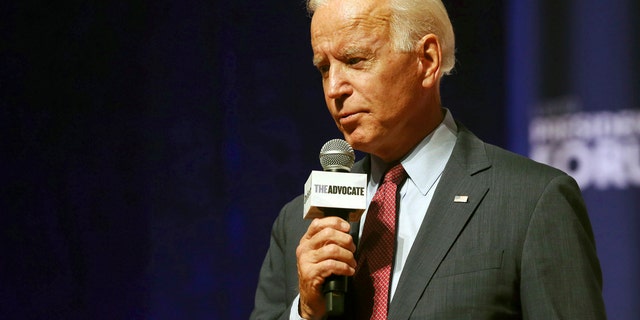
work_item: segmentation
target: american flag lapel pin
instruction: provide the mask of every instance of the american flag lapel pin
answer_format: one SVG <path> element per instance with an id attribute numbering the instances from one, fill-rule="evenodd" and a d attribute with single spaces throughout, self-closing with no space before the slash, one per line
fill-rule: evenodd
<path id="1" fill-rule="evenodd" d="M 454 202 L 459 203 L 467 203 L 468 201 L 468 196 L 464 195 L 456 195 L 454 198 Z"/>

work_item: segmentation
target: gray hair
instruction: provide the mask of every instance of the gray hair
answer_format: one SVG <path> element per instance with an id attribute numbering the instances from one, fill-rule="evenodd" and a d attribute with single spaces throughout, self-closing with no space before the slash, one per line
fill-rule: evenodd
<path id="1" fill-rule="evenodd" d="M 391 22 L 390 20 L 391 37 L 395 49 L 401 52 L 406 52 L 413 51 L 417 42 L 424 36 L 428 34 L 434 34 L 438 37 L 442 52 L 442 62 L 441 69 L 443 75 L 449 74 L 455 65 L 455 38 L 452 25 L 446 10 L 441 0 L 388 0 L 389 6 L 392 12 Z M 326 4 L 328 0 L 307 0 L 307 9 L 310 15 L 313 15 L 317 8 Z"/>

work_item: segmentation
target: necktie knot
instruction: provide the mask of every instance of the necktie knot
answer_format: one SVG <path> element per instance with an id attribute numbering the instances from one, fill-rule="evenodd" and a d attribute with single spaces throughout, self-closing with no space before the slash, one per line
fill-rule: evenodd
<path id="1" fill-rule="evenodd" d="M 393 184 L 398 185 L 402 183 L 406 177 L 407 176 L 406 172 L 403 167 L 402 164 L 397 164 L 387 171 L 384 177 L 383 182 L 384 183 L 388 182 L 392 182 Z"/>

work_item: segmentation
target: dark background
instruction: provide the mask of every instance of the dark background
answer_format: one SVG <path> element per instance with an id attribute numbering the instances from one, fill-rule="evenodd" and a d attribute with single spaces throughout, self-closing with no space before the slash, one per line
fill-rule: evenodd
<path id="1" fill-rule="evenodd" d="M 283 203 L 300 193 L 310 170 L 319 168 L 317 154 L 324 141 L 340 136 L 324 107 L 320 79 L 311 63 L 307 16 L 302 1 L 157 1 L 104 2 L 70 1 L 59 3 L 40 1 L 16 1 L 0 4 L 0 82 L 1 188 L 0 319 L 247 319 L 252 306 L 259 268 L 267 248 L 271 224 Z M 443 103 L 463 123 L 486 141 L 508 147 L 505 81 L 505 1 L 445 1 L 456 32 L 458 62 L 454 74 L 445 78 L 442 85 Z"/>

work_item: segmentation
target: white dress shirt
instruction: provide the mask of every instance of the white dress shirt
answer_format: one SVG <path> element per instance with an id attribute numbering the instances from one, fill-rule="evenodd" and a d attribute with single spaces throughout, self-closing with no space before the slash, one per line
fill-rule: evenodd
<path id="1" fill-rule="evenodd" d="M 445 109 L 445 117 L 441 124 L 430 134 L 421 141 L 401 162 L 408 176 L 405 182 L 399 191 L 400 201 L 397 226 L 397 244 L 391 282 L 390 300 L 392 300 L 396 289 L 405 263 L 423 220 L 445 166 L 449 159 L 455 145 L 457 136 L 457 126 L 449 110 Z M 385 163 L 375 156 L 371 156 L 371 176 L 367 189 L 367 203 L 369 204 L 379 185 L 383 174 L 387 168 Z M 298 313 L 299 294 L 291 307 L 290 320 L 303 320 Z M 366 211 L 361 219 L 359 234 L 361 234 L 366 216 Z"/>

